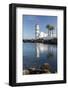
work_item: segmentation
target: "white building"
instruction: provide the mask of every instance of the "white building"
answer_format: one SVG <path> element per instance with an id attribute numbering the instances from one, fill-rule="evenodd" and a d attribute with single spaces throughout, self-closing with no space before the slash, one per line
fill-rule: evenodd
<path id="1" fill-rule="evenodd" d="M 48 34 L 43 32 L 40 32 L 39 37 L 39 38 L 43 38 L 48 37 Z"/>
<path id="2" fill-rule="evenodd" d="M 40 31 L 40 26 L 37 24 L 36 23 L 35 30 L 35 37 L 36 39 L 40 38 L 44 38 L 48 36 L 48 34 Z"/>
<path id="3" fill-rule="evenodd" d="M 46 39 L 50 39 L 56 37 L 56 33 L 53 33 L 53 36 L 51 33 L 51 36 L 48 36 L 48 33 L 42 32 L 40 30 L 40 26 L 37 24 L 36 23 L 35 30 L 35 38 L 37 39 L 41 38 Z"/>

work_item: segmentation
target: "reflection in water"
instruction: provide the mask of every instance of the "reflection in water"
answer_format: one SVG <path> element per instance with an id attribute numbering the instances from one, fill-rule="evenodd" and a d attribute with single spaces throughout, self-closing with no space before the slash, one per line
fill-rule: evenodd
<path id="1" fill-rule="evenodd" d="M 37 56 L 35 57 L 39 58 L 40 56 L 40 49 L 37 43 L 36 46 L 36 54 Z"/>
<path id="2" fill-rule="evenodd" d="M 48 51 L 48 45 L 45 45 L 40 43 L 36 43 L 36 54 L 38 59 L 40 57 L 40 53 L 43 53 L 44 51 Z"/>
<path id="3" fill-rule="evenodd" d="M 55 45 L 50 45 L 39 43 L 24 43 L 23 51 L 24 49 L 23 54 L 24 52 L 23 61 L 23 71 L 24 69 L 23 74 L 27 75 L 25 74 L 29 75 L 27 74 L 33 74 L 48 73 L 53 73 L 57 72 L 57 46 Z M 49 68 L 51 69 L 46 69 Z"/>
<path id="4" fill-rule="evenodd" d="M 39 58 L 41 53 L 48 52 L 47 58 L 48 57 L 53 57 L 54 51 L 56 54 L 54 46 L 47 45 L 40 43 L 36 43 L 36 57 Z"/>

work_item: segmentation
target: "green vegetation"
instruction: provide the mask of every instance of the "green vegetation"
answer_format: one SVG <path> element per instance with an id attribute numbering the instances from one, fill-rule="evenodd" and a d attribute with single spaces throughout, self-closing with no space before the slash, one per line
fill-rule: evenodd
<path id="1" fill-rule="evenodd" d="M 48 36 L 51 36 L 51 33 L 53 37 L 53 31 L 55 28 L 55 27 L 49 24 L 45 27 L 48 29 Z"/>

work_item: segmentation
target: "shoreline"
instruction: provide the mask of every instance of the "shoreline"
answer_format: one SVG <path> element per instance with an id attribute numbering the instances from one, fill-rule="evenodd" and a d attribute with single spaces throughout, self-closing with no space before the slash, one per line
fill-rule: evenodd
<path id="1" fill-rule="evenodd" d="M 48 74 L 55 73 L 55 71 L 52 71 L 52 70 L 51 66 L 47 63 L 45 63 L 38 69 L 34 67 L 26 69 L 24 69 L 23 74 L 26 75 L 37 74 L 41 74 L 45 73 Z"/>
<path id="2" fill-rule="evenodd" d="M 34 40 L 36 39 L 27 40 L 29 39 L 24 39 L 23 42 L 26 43 L 39 43 L 48 44 L 52 44 L 57 45 L 57 38 L 53 38 L 53 39 L 46 40 L 40 39 Z"/>

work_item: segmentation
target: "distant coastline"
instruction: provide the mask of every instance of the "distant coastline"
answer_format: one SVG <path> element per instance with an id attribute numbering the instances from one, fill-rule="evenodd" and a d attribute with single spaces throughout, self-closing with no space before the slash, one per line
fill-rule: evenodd
<path id="1" fill-rule="evenodd" d="M 40 39 L 23 39 L 24 44 L 25 43 L 29 43 L 27 42 L 32 43 L 40 43 L 49 44 L 53 44 L 57 45 L 57 38 L 53 38 L 51 39 L 46 39 L 48 40 Z"/>

